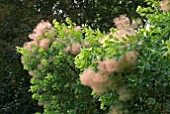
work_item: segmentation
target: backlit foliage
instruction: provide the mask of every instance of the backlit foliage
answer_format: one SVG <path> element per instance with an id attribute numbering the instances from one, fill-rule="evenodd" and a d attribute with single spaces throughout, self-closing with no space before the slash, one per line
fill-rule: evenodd
<path id="1" fill-rule="evenodd" d="M 90 113 L 100 113 L 103 111 L 98 108 L 99 106 L 97 100 L 93 99 L 91 95 L 90 96 L 91 90 L 88 88 L 80 85 L 79 78 L 79 70 L 75 68 L 74 62 L 74 58 L 80 51 L 80 47 L 86 47 L 88 44 L 82 41 L 83 35 L 81 32 L 81 28 L 73 23 L 67 18 L 68 27 L 64 24 L 60 24 L 55 20 L 53 21 L 54 27 L 48 22 L 42 21 L 37 25 L 33 31 L 34 32 L 28 36 L 32 40 L 24 44 L 23 48 L 18 48 L 18 50 L 22 55 L 21 60 L 24 65 L 24 69 L 28 70 L 31 77 L 32 75 L 31 83 L 32 85 L 29 90 L 33 93 L 32 98 L 38 100 L 38 105 L 44 106 L 44 113 L 51 114 L 55 113 L 66 114 L 81 113 L 85 114 Z"/>
<path id="2" fill-rule="evenodd" d="M 161 9 L 161 6 L 158 1 L 150 0 L 146 0 L 148 4 L 152 4 L 151 7 L 143 8 L 139 6 L 137 9 L 137 13 L 145 18 L 147 23 L 150 25 L 148 29 L 144 28 L 137 29 L 138 21 L 134 21 L 130 22 L 130 19 L 124 15 L 121 15 L 113 20 L 117 28 L 112 28 L 108 34 L 102 33 L 99 29 L 93 30 L 88 25 L 77 26 L 67 18 L 66 21 L 68 25 L 60 24 L 54 19 L 54 28 L 50 23 L 42 21 L 38 24 L 33 33 L 29 36 L 32 41 L 25 43 L 23 48 L 18 48 L 18 50 L 22 55 L 22 62 L 25 68 L 33 78 L 31 80 L 32 85 L 30 91 L 34 93 L 33 98 L 38 100 L 40 105 L 44 106 L 44 113 L 67 113 L 71 114 L 76 113 L 94 114 L 108 112 L 112 114 L 149 114 L 156 113 L 165 114 L 170 112 L 170 102 L 169 98 L 170 84 L 169 86 L 170 78 L 170 41 L 169 37 L 170 27 L 170 13 Z M 100 109 L 105 110 L 105 112 L 100 111 L 96 100 L 100 101 Z M 90 88 L 93 90 L 91 94 Z"/>

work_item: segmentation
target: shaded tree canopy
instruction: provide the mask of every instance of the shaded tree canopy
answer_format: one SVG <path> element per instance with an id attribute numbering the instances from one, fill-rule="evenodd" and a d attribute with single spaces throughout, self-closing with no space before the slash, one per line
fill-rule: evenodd
<path id="1" fill-rule="evenodd" d="M 66 1 L 60 0 L 47 0 L 49 1 L 41 0 L 12 0 L 14 1 L 8 0 L 1 0 L 1 5 L 0 3 L 1 8 L 0 13 L 1 11 L 1 20 L 0 18 L 1 27 L 0 31 L 2 35 L 1 34 L 1 39 L 3 36 L 5 40 L 10 40 L 10 37 L 13 41 L 14 37 L 17 38 L 19 37 L 17 35 L 21 34 L 25 34 L 31 31 L 35 24 L 36 23 L 42 19 L 48 20 L 51 21 L 56 18 L 57 20 L 63 22 L 67 16 L 68 17 L 79 25 L 83 23 L 85 23 L 95 28 L 99 27 L 101 29 L 106 31 L 111 27 L 113 26 L 113 18 L 117 17 L 122 14 L 127 14 L 127 16 L 131 18 L 136 18 L 140 16 L 135 12 L 138 5 L 145 6 L 147 5 L 142 1 L 144 0 L 132 0 L 134 1 L 128 0 L 75 0 L 64 0 Z"/>
<path id="2" fill-rule="evenodd" d="M 52 18 L 53 16 L 57 18 L 58 20 L 63 22 L 64 21 L 66 17 L 70 17 L 71 19 L 72 20 L 78 24 L 86 23 L 94 28 L 95 28 L 99 27 L 100 29 L 105 30 L 107 31 L 109 28 L 113 26 L 113 18 L 117 17 L 122 14 L 127 14 L 127 16 L 131 18 L 136 18 L 140 16 L 136 13 L 136 9 L 138 5 L 142 6 L 146 6 L 146 3 L 142 0 L 97 0 L 64 0 L 66 1 L 60 0 L 51 0 L 49 1 L 39 1 L 35 3 L 35 9 L 36 7 L 37 11 L 42 12 L 41 14 L 49 14 Z M 52 16 L 50 14 L 53 13 Z"/>

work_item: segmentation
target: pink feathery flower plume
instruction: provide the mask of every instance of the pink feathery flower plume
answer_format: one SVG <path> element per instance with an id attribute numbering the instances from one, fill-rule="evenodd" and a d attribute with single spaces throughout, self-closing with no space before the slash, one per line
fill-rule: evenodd
<path id="1" fill-rule="evenodd" d="M 170 0 L 166 0 L 162 1 L 159 3 L 162 11 L 170 11 Z"/>
<path id="2" fill-rule="evenodd" d="M 32 51 L 32 45 L 37 45 L 38 47 L 38 45 L 43 48 L 46 49 L 47 49 L 48 45 L 50 41 L 50 39 L 46 39 L 40 40 L 37 38 L 40 36 L 44 37 L 46 30 L 46 29 L 50 29 L 52 26 L 48 21 L 46 22 L 42 20 L 35 28 L 33 31 L 33 33 L 29 35 L 29 37 L 32 41 L 24 43 L 24 48 L 30 51 Z"/>
<path id="3" fill-rule="evenodd" d="M 93 69 L 89 68 L 88 68 L 85 70 L 84 71 L 80 77 L 80 80 L 82 84 L 88 86 L 92 88 L 95 93 L 100 94 L 101 94 L 108 90 L 111 86 L 111 80 L 108 79 L 110 78 L 106 75 L 103 75 L 99 73 L 94 72 Z"/>

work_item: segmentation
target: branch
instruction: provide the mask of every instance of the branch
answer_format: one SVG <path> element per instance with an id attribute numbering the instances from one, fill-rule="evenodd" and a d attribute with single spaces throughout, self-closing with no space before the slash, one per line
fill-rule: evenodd
<path id="1" fill-rule="evenodd" d="M 76 75 L 79 75 L 79 72 L 78 74 L 74 67 L 72 67 L 67 61 L 66 63 L 70 68 Z"/>

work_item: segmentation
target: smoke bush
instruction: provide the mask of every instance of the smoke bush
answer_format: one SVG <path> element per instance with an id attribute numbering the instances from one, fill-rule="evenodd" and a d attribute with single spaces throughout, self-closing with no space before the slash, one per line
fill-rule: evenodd
<path id="1" fill-rule="evenodd" d="M 68 27 L 64 24 L 60 24 L 56 21 L 54 21 L 54 28 L 49 22 L 41 21 L 35 28 L 32 34 L 28 35 L 31 41 L 24 44 L 23 48 L 18 48 L 18 50 L 22 55 L 21 59 L 24 66 L 24 69 L 28 70 L 30 76 L 32 76 L 31 83 L 30 91 L 33 93 L 32 98 L 38 100 L 38 105 L 43 106 L 44 108 L 44 113 L 48 114 L 55 113 L 70 113 L 68 114 L 76 113 L 80 113 L 84 114 L 92 112 L 93 113 L 100 113 L 103 111 L 98 108 L 99 104 L 98 104 L 96 99 L 93 99 L 91 95 L 90 96 L 91 90 L 88 88 L 80 85 L 79 78 L 79 70 L 75 68 L 74 63 L 74 57 L 80 52 L 80 48 L 83 47 L 83 40 L 82 42 L 83 35 L 80 27 L 70 23 Z"/>
<path id="2" fill-rule="evenodd" d="M 110 112 L 112 114 L 134 114 L 138 113 L 142 114 L 153 113 L 160 113 L 165 114 L 170 112 L 169 107 L 170 102 L 169 99 L 169 79 L 170 74 L 169 70 L 170 66 L 170 58 L 169 54 L 170 50 L 170 46 L 169 33 L 170 29 L 169 16 L 170 15 L 168 11 L 164 12 L 159 8 L 163 6 L 156 1 L 149 0 L 148 4 L 152 4 L 153 7 L 143 8 L 139 6 L 137 9 L 137 13 L 147 19 L 151 26 L 149 29 L 141 28 L 137 31 L 136 26 L 137 22 L 131 21 L 127 16 L 121 15 L 113 20 L 116 26 L 113 32 L 112 28 L 109 34 L 102 33 L 99 29 L 93 30 L 89 27 L 87 25 L 77 26 L 68 19 L 66 19 L 68 26 L 64 24 L 60 24 L 54 19 L 54 27 L 47 22 L 41 21 L 29 36 L 32 41 L 25 43 L 23 48 L 18 48 L 18 51 L 23 55 L 21 59 L 25 69 L 29 71 L 29 74 L 33 77 L 31 80 L 32 85 L 29 91 L 33 92 L 33 98 L 39 100 L 38 104 L 44 106 L 44 113 L 67 113 L 71 114 L 75 113 L 79 114 L 84 113 L 86 114 L 91 113 L 93 114 Z M 97 100 L 100 101 L 100 109 L 98 103 Z M 99 109 L 107 110 L 103 112 Z"/>
<path id="3" fill-rule="evenodd" d="M 165 114 L 170 112 L 169 107 L 168 93 L 169 89 L 169 79 L 170 57 L 168 53 L 170 49 L 169 40 L 169 30 L 170 32 L 169 23 L 169 13 L 166 9 L 166 12 L 162 12 L 159 8 L 159 2 L 150 0 L 149 4 L 153 4 L 151 9 L 151 7 L 146 8 L 138 7 L 137 11 L 140 15 L 145 17 L 150 24 L 151 25 L 149 29 L 142 28 L 137 31 L 135 29 L 133 23 L 130 23 L 129 19 L 122 15 L 114 20 L 115 25 L 117 27 L 115 31 L 111 31 L 108 35 L 102 35 L 98 30 L 93 33 L 90 33 L 89 30 L 86 30 L 85 41 L 89 42 L 91 47 L 81 49 L 80 54 L 77 55 L 75 63 L 77 68 L 78 68 L 83 72 L 80 76 L 81 83 L 92 88 L 94 93 L 92 94 L 95 96 L 99 96 L 101 103 L 101 108 L 105 110 L 110 105 L 110 113 L 113 114 L 154 113 L 160 113 Z M 96 78 L 96 74 L 100 75 L 99 79 L 104 78 L 99 84 L 92 81 L 95 76 Z M 111 82 L 107 87 L 103 81 L 107 83 Z"/>

